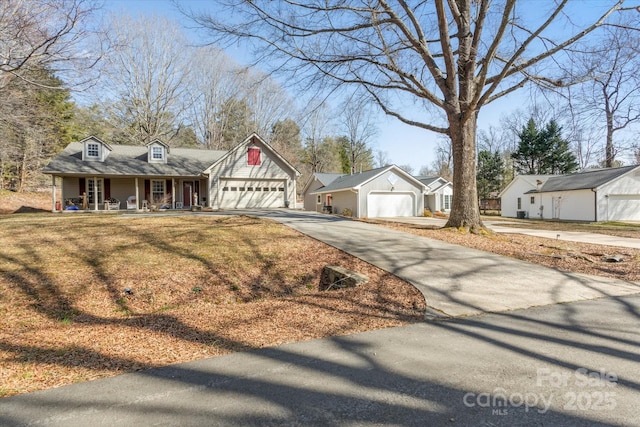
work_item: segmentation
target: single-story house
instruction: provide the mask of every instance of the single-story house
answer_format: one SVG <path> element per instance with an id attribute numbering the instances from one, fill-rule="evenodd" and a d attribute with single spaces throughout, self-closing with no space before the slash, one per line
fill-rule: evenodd
<path id="1" fill-rule="evenodd" d="M 301 174 L 257 134 L 253 134 L 228 151 L 179 148 L 170 147 L 158 139 L 143 146 L 113 145 L 92 136 L 79 142 L 71 143 L 43 169 L 43 173 L 52 175 L 52 211 L 68 208 L 76 208 L 80 203 L 84 209 L 96 210 L 125 208 L 138 210 L 154 206 L 159 208 L 178 209 L 202 206 L 220 209 L 247 208 L 267 208 L 284 207 L 295 202 L 296 190 L 296 178 Z M 57 199 L 59 184 L 61 197 Z"/>
<path id="2" fill-rule="evenodd" d="M 338 214 L 350 214 L 355 217 L 365 218 L 407 216 L 423 216 L 425 185 L 395 165 L 391 165 L 351 175 L 343 175 L 336 177 L 330 183 L 315 190 L 310 190 L 309 194 L 316 196 L 316 203 L 330 201 L 331 211 Z"/>
<path id="3" fill-rule="evenodd" d="M 444 178 L 439 176 L 418 176 L 417 179 L 427 186 L 427 191 L 424 196 L 424 208 L 434 212 L 438 211 L 443 212 L 450 211 L 452 205 L 453 191 L 453 184 Z"/>
<path id="4" fill-rule="evenodd" d="M 308 211 L 325 212 L 329 212 L 332 206 L 332 197 L 330 193 L 322 195 L 318 194 L 311 194 L 315 191 L 330 184 L 336 179 L 344 175 L 345 174 L 329 173 L 313 173 L 306 184 L 303 190 L 303 208 Z"/>
<path id="5" fill-rule="evenodd" d="M 501 216 L 506 217 L 513 217 L 540 218 L 540 212 L 538 207 L 531 208 L 530 203 L 530 198 L 526 198 L 524 195 L 533 190 L 539 189 L 545 181 L 554 175 L 517 175 L 505 188 L 499 195 L 501 202 Z"/>
<path id="6" fill-rule="evenodd" d="M 585 221 L 613 221 L 640 220 L 640 165 L 613 168 L 591 169 L 568 175 L 538 177 L 535 188 L 526 189 L 520 186 L 517 194 L 514 190 L 517 186 L 509 186 L 501 193 L 503 206 L 502 216 L 513 216 L 513 205 L 507 211 L 506 204 L 520 203 L 516 211 L 525 211 L 519 215 L 531 218 Z"/>

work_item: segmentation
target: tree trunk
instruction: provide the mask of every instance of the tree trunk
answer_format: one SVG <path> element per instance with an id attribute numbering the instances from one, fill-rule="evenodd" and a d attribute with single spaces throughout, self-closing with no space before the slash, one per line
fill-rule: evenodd
<path id="1" fill-rule="evenodd" d="M 476 181 L 476 124 L 477 116 L 475 115 L 465 122 L 461 122 L 461 114 L 451 112 L 448 116 L 450 125 L 450 134 L 453 150 L 453 191 L 454 195 L 452 209 L 446 227 L 464 228 L 473 233 L 478 233 L 483 227 L 479 211 Z"/>
<path id="2" fill-rule="evenodd" d="M 610 168 L 615 166 L 615 153 L 613 141 L 613 136 L 614 132 L 613 127 L 613 113 L 608 112 L 606 113 L 607 129 L 606 136 L 605 159 L 605 167 Z"/>

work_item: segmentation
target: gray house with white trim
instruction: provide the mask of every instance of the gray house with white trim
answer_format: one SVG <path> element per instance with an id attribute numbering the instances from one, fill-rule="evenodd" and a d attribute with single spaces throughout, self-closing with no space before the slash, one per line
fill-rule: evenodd
<path id="1" fill-rule="evenodd" d="M 330 183 L 315 190 L 310 190 L 309 194 L 321 197 L 320 201 L 330 200 L 332 213 L 343 214 L 350 212 L 353 217 L 365 218 L 407 216 L 422 216 L 424 209 L 424 194 L 426 190 L 425 185 L 395 165 L 391 165 L 351 175 L 343 175 L 336 177 Z"/>
<path id="2" fill-rule="evenodd" d="M 69 145 L 44 168 L 42 172 L 52 176 L 52 211 L 76 208 L 95 210 L 112 209 L 141 209 L 152 206 L 169 209 L 177 209 L 202 206 L 220 209 L 284 207 L 294 203 L 296 194 L 296 178 L 301 174 L 268 144 L 255 133 L 228 151 L 176 148 L 170 147 L 158 139 L 144 146 L 111 145 L 93 136 Z"/>

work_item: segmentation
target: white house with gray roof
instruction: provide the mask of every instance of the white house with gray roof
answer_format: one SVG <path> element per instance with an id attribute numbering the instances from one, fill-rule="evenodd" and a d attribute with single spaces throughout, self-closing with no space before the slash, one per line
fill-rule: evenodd
<path id="1" fill-rule="evenodd" d="M 320 203 L 329 199 L 333 213 L 342 214 L 350 212 L 355 217 L 365 218 L 407 216 L 422 216 L 424 209 L 424 194 L 426 190 L 425 185 L 395 165 L 391 165 L 351 175 L 340 175 L 332 178 L 331 182 L 315 190 L 309 190 L 310 195 L 320 196 Z M 313 205 L 311 210 L 318 210 Z"/>
<path id="2" fill-rule="evenodd" d="M 640 220 L 640 165 L 614 168 L 588 169 L 578 173 L 558 176 L 532 176 L 520 175 L 500 194 L 502 201 L 502 216 L 582 221 L 615 221 Z"/>
<path id="3" fill-rule="evenodd" d="M 52 211 L 82 208 L 91 210 L 114 209 L 140 209 L 153 206 L 170 209 L 178 209 L 202 206 L 220 209 L 247 208 L 270 208 L 287 206 L 295 201 L 297 170 L 268 144 L 255 133 L 228 151 L 178 148 L 170 147 L 158 139 L 144 146 L 111 145 L 93 136 L 69 145 L 44 168 L 43 173 L 52 175 Z"/>
<path id="4" fill-rule="evenodd" d="M 427 186 L 427 190 L 424 196 L 424 208 L 428 209 L 432 212 L 446 212 L 450 211 L 452 205 L 453 191 L 453 184 L 446 179 L 440 176 L 419 176 L 415 178 Z"/>

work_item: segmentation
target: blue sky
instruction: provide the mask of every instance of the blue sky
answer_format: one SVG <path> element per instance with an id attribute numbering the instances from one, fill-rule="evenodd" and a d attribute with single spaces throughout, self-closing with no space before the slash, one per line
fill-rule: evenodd
<path id="1" fill-rule="evenodd" d="M 404 124 L 393 118 L 387 117 L 381 114 L 378 127 L 379 132 L 373 144 L 374 150 L 385 151 L 390 162 L 400 165 L 408 164 L 413 167 L 416 174 L 423 165 L 431 165 L 435 158 L 434 150 L 441 135 Z M 164 15 L 184 22 L 184 18 L 175 10 L 170 0 L 105 0 L 105 10 L 116 12 L 123 11 L 135 15 L 151 14 Z M 490 125 L 498 126 L 500 117 L 516 108 L 526 108 L 528 101 L 528 91 L 523 90 L 482 108 L 479 116 L 478 129 L 487 129 Z M 214 3 L 201 0 L 184 0 L 189 5 L 196 9 L 202 8 L 207 9 L 214 7 Z M 233 50 L 226 52 L 239 62 L 246 63 L 246 58 L 242 57 L 240 50 Z M 591 6 L 602 7 L 600 0 L 586 0 L 579 5 L 587 7 Z M 529 7 L 531 3 L 524 2 L 522 7 Z"/>

